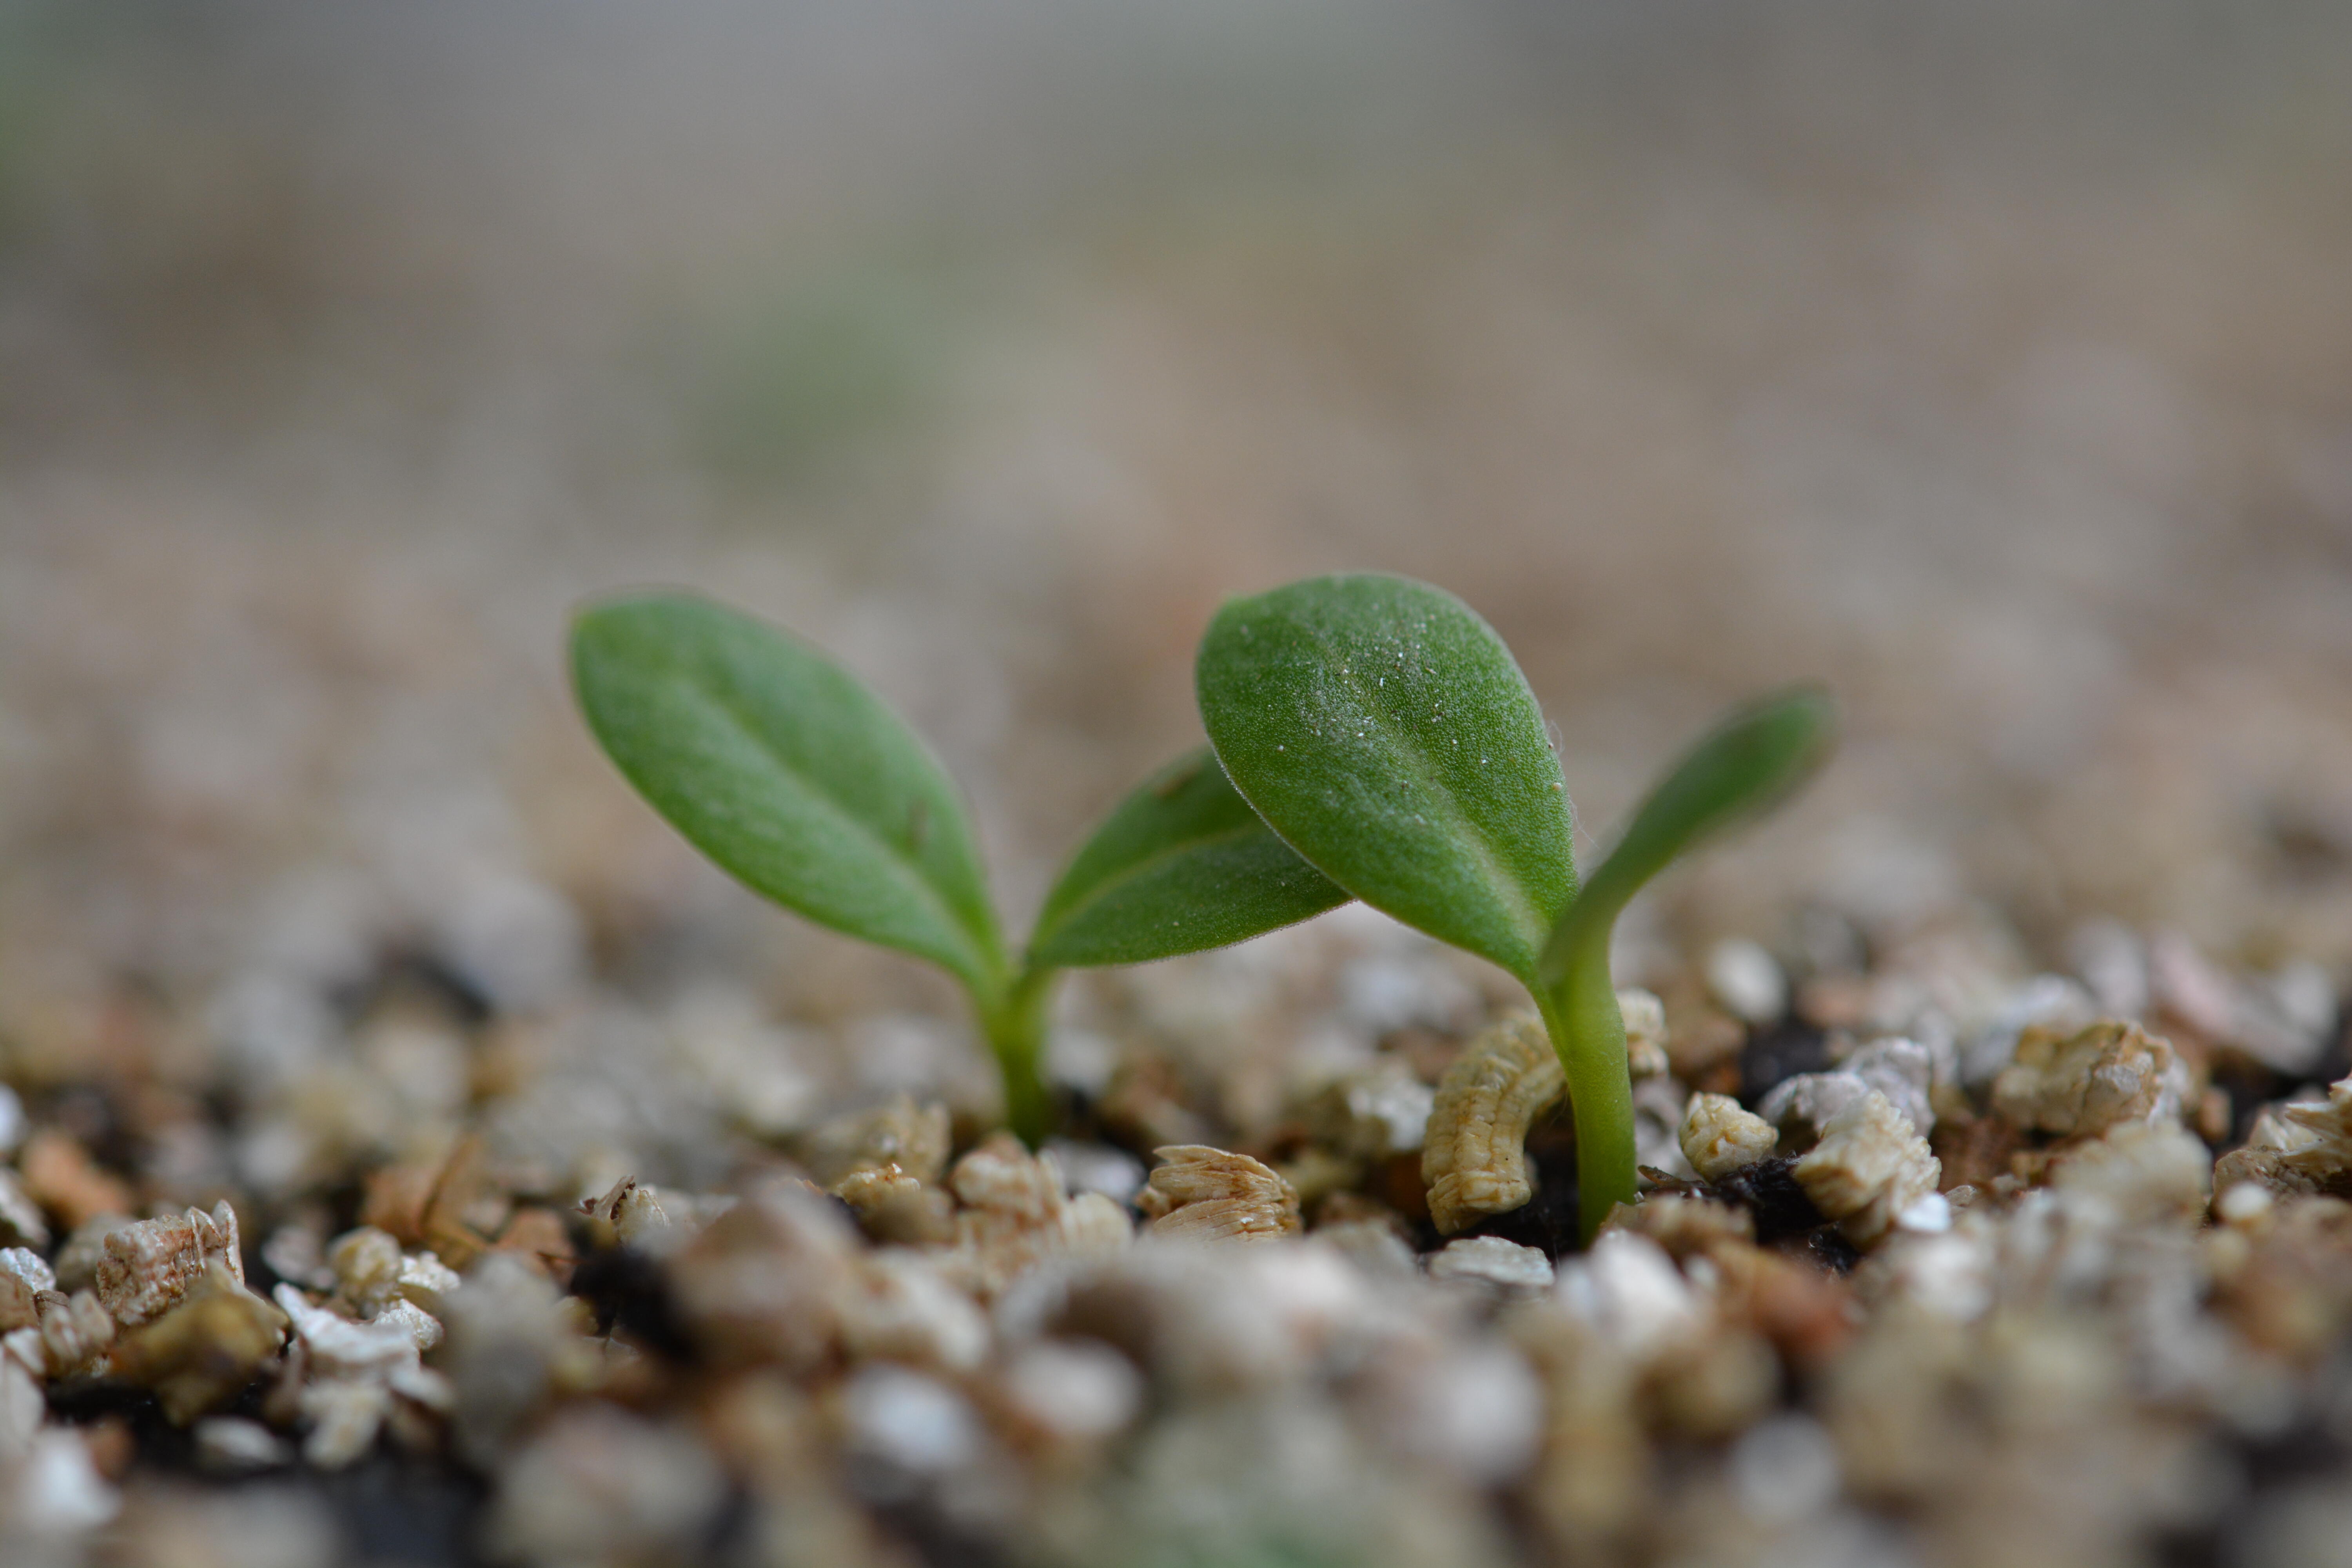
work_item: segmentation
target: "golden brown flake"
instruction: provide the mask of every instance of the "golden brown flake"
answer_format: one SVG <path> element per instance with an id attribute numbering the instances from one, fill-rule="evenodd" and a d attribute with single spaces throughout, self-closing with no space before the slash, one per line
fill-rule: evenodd
<path id="1" fill-rule="evenodd" d="M 388 1233 L 373 1226 L 361 1226 L 336 1238 L 328 1247 L 326 1264 L 335 1276 L 335 1295 L 358 1311 L 371 1310 L 397 1291 L 403 1257 L 398 1241 Z"/>
<path id="2" fill-rule="evenodd" d="M 1704 1259 L 1715 1271 L 1717 1302 L 1725 1319 L 1750 1324 L 1801 1370 L 1828 1365 L 1851 1338 L 1858 1322 L 1853 1289 L 1843 1279 L 1744 1242 L 1722 1241 L 1708 1246 Z"/>
<path id="3" fill-rule="evenodd" d="M 38 1338 L 42 1371 L 50 1377 L 61 1377 L 82 1368 L 108 1349 L 116 1337 L 116 1321 L 94 1295 L 88 1291 L 76 1291 L 69 1296 L 55 1291 L 41 1291 L 35 1300 L 39 1317 Z"/>
<path id="4" fill-rule="evenodd" d="M 1778 1143 L 1778 1131 L 1770 1122 L 1741 1107 L 1738 1100 L 1727 1095 L 1702 1093 L 1693 1096 L 1681 1125 L 1678 1137 L 1684 1155 L 1701 1177 L 1712 1183 L 1770 1156 Z"/>
<path id="5" fill-rule="evenodd" d="M 1127 1246 L 1133 1232 L 1125 1210 L 1098 1193 L 1066 1196 L 1059 1169 L 1050 1156 L 1031 1155 L 1012 1135 L 1000 1132 L 961 1159 L 949 1180 L 951 1190 L 964 1206 L 955 1215 L 953 1243 L 937 1258 L 943 1276 L 983 1300 L 992 1300 L 1020 1274 L 1049 1257 L 1099 1256 Z"/>
<path id="6" fill-rule="evenodd" d="M 852 1208 L 866 1234 L 878 1241 L 914 1245 L 947 1241 L 953 1234 L 954 1200 L 944 1189 L 929 1184 L 900 1164 L 891 1163 L 850 1171 L 828 1190 Z"/>
<path id="7" fill-rule="evenodd" d="M 619 1180 L 600 1197 L 582 1201 L 577 1211 L 597 1224 L 609 1228 L 614 1243 L 643 1249 L 659 1249 L 673 1225 L 653 1188 L 627 1175 Z"/>
<path id="8" fill-rule="evenodd" d="M 2011 1173 L 2011 1158 L 2025 1146 L 2027 1135 L 2000 1115 L 1957 1111 L 1939 1114 L 1928 1140 L 1941 1164 L 1947 1191 L 1962 1186 L 1986 1187 L 1996 1178 Z"/>
<path id="9" fill-rule="evenodd" d="M 1925 1139 L 1885 1095 L 1873 1089 L 1830 1117 L 1815 1147 L 1799 1160 L 1792 1173 L 1822 1215 L 1838 1223 L 1842 1233 L 1858 1247 L 1872 1247 L 1892 1230 L 1898 1216 L 1914 1203 L 1937 1192 L 1941 1168 Z"/>
<path id="10" fill-rule="evenodd" d="M 1995 1110 L 2017 1128 L 2064 1137 L 2091 1137 L 2121 1123 L 2179 1117 L 2190 1086 L 2189 1075 L 2168 1042 L 2128 1023 L 2107 1019 L 2067 1035 L 2047 1028 L 2027 1028 L 2020 1037 L 2014 1061 L 1997 1077 L 1991 1092 Z"/>
<path id="11" fill-rule="evenodd" d="M 126 1336 L 115 1348 L 110 1363 L 115 1375 L 155 1392 L 168 1419 L 181 1426 L 241 1393 L 283 1341 L 288 1319 L 277 1307 L 251 1292 L 224 1261 L 215 1259 L 176 1306 Z"/>
<path id="12" fill-rule="evenodd" d="M 2273 1148 L 2249 1144 L 2221 1155 L 2213 1171 L 2213 1190 L 2221 1194 L 2242 1184 L 2255 1184 L 2279 1196 L 2315 1195 L 2335 1184 L 2290 1163 L 2284 1152 Z"/>
<path id="13" fill-rule="evenodd" d="M 463 1271 L 493 1243 L 509 1219 L 510 1199 L 489 1182 L 480 1137 L 469 1134 L 457 1140 L 441 1160 L 389 1166 L 368 1175 L 360 1222 L 389 1232 L 405 1247 L 427 1247 L 451 1266 Z"/>
<path id="14" fill-rule="evenodd" d="M 0 1250 L 0 1334 L 37 1325 L 39 1316 L 37 1299 L 41 1292 L 54 1292 L 56 1281 L 48 1265 L 36 1253 L 19 1247 Z"/>
<path id="15" fill-rule="evenodd" d="M 1269 1237 L 1297 1233 L 1303 1228 L 1298 1194 L 1281 1175 L 1248 1155 L 1196 1144 L 1165 1146 L 1154 1151 L 1160 1162 L 1136 1202 L 1154 1234 L 1213 1239 Z"/>
<path id="16" fill-rule="evenodd" d="M 2296 1364 L 2307 1364 L 2336 1346 L 2352 1314 L 2352 1204 L 2325 1196 L 2293 1196 L 2276 1202 L 2259 1226 L 2223 1234 L 2240 1255 L 2226 1271 L 2217 1270 L 2216 1307 L 2251 1343 Z"/>
<path id="17" fill-rule="evenodd" d="M 577 1258 L 563 1217 L 552 1208 L 534 1205 L 519 1207 L 490 1249 L 518 1256 L 536 1270 L 565 1286 Z"/>
<path id="18" fill-rule="evenodd" d="M 2326 1101 L 2269 1106 L 2259 1116 L 2244 1147 L 2224 1156 L 2214 1173 L 2213 1189 L 2218 1192 L 2250 1179 L 2282 1195 L 2323 1193 L 2341 1196 L 2352 1190 L 2352 1078 L 2331 1085 Z"/>
<path id="19" fill-rule="evenodd" d="M 1539 1021 L 1528 1014 L 1504 1020 L 1480 1035 L 1444 1073 L 1431 1113 L 1422 1163 L 1432 1219 L 1441 1234 L 1452 1235 L 1488 1215 L 1517 1209 L 1529 1201 L 1534 1190 L 1527 1171 L 1525 1146 L 1528 1127 L 1566 1098 L 1564 1073 Z"/>
<path id="20" fill-rule="evenodd" d="M 183 1215 L 126 1225 L 106 1235 L 95 1270 L 95 1293 L 119 1325 L 128 1330 L 144 1324 L 177 1305 L 213 1264 L 220 1264 L 237 1285 L 245 1281 L 235 1211 L 223 1200 L 209 1215 L 192 1207 Z"/>

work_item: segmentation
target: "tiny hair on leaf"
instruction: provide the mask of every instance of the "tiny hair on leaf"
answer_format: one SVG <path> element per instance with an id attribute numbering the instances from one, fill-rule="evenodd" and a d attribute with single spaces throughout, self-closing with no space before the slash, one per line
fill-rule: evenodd
<path id="1" fill-rule="evenodd" d="M 1311 579 L 1226 604 L 1212 621 L 1195 664 L 1200 710 L 1217 754 L 1238 790 L 1284 840 L 1349 893 L 1406 924 L 1487 958 L 1530 983 L 1543 942 L 1574 891 L 1570 814 L 1559 764 L 1532 692 L 1501 637 L 1459 598 L 1425 584 L 1385 574 L 1355 574 Z"/>

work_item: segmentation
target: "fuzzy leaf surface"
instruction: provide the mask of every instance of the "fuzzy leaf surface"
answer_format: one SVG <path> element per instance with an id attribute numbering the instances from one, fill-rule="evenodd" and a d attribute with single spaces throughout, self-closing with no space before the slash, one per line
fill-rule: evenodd
<path id="1" fill-rule="evenodd" d="M 1032 963 L 1061 967 L 1144 962 L 1228 945 L 1306 919 L 1348 900 L 1348 893 L 1308 864 L 1270 830 L 1227 779 L 1212 749 L 1203 746 L 1165 767 L 1136 789 L 1112 812 L 1066 868 L 1042 911 L 1029 951 Z"/>
<path id="2" fill-rule="evenodd" d="M 1538 953 L 1574 890 L 1570 805 L 1537 701 L 1507 647 L 1486 623 L 1453 595 L 1414 580 L 1375 574 L 1309 579 L 1223 606 L 1200 650 L 1195 678 L 1201 710 L 1217 754 L 1240 793 L 1286 842 L 1344 889 L 1397 919 L 1532 980 Z"/>
<path id="3" fill-rule="evenodd" d="M 933 961 L 983 992 L 1001 984 L 1004 962 L 972 833 L 953 784 L 920 740 L 872 691 L 803 642 L 761 621 L 692 595 L 651 593 L 593 605 L 575 621 L 571 649 L 575 689 L 592 731 L 624 774 L 668 821 L 714 861 L 758 892 L 827 927 Z"/>

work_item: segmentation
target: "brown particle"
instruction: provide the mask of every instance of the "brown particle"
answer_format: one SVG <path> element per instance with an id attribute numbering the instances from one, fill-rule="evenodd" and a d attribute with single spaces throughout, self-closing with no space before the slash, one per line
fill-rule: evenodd
<path id="1" fill-rule="evenodd" d="M 2265 1107 L 2257 1119 L 2245 1146 L 2224 1156 L 2213 1179 L 2216 1191 L 2246 1180 L 2259 1181 L 2283 1196 L 2316 1192 L 2352 1197 L 2352 1078 L 2331 1085 L 2326 1100 Z"/>
<path id="2" fill-rule="evenodd" d="M 251 1384 L 262 1364 L 284 1341 L 288 1319 L 276 1306 L 249 1291 L 222 1261 L 214 1261 L 184 1300 L 117 1343 L 110 1363 L 114 1375 L 155 1392 L 169 1420 L 180 1426 L 235 1397 Z"/>
<path id="3" fill-rule="evenodd" d="M 1409 1220 L 1419 1221 L 1430 1218 L 1429 1190 L 1421 1174 L 1421 1162 L 1419 1154 L 1400 1154 L 1383 1163 L 1374 1171 L 1372 1179 L 1377 1198 Z M 1345 1194 L 1334 1194 L 1326 1205 Z"/>
<path id="4" fill-rule="evenodd" d="M 1848 1241 L 1867 1249 L 1889 1236 L 1898 1217 L 1916 1201 L 1937 1192 L 1940 1169 L 1925 1139 L 1883 1093 L 1872 1089 L 1828 1117 L 1818 1143 L 1798 1160 L 1793 1174 L 1821 1213 L 1836 1223 Z"/>
<path id="5" fill-rule="evenodd" d="M 764 1370 L 731 1379 L 709 1390 L 699 1410 L 701 1436 L 733 1477 L 755 1490 L 786 1489 L 823 1462 L 821 1427 L 806 1396 L 786 1378 Z"/>
<path id="6" fill-rule="evenodd" d="M 1189 1104 L 1189 1086 L 1181 1070 L 1167 1058 L 1154 1055 L 1132 1055 L 1121 1062 L 1096 1110 L 1105 1129 L 1116 1141 L 1131 1147 L 1195 1143 L 1210 1134 L 1209 1122 Z"/>
<path id="7" fill-rule="evenodd" d="M 1278 1173 L 1290 1184 L 1303 1205 L 1314 1205 L 1334 1194 L 1357 1187 L 1363 1177 L 1363 1162 L 1312 1143 L 1281 1163 Z"/>
<path id="8" fill-rule="evenodd" d="M 127 1329 L 142 1325 L 175 1307 L 211 1267 L 219 1266 L 240 1286 L 244 1277 L 236 1212 L 223 1200 L 209 1215 L 193 1208 L 179 1215 L 125 1225 L 107 1234 L 94 1272 L 94 1291 L 118 1324 Z"/>
<path id="9" fill-rule="evenodd" d="M 38 1337 L 43 1368 L 49 1376 L 62 1376 L 79 1370 L 105 1351 L 116 1338 L 116 1322 L 94 1294 L 79 1290 L 68 1296 L 54 1291 L 43 1291 L 36 1297 L 39 1318 Z"/>
<path id="10" fill-rule="evenodd" d="M 2217 1163 L 2213 1175 L 2215 1192 L 2221 1192 L 2242 1184 L 2256 1184 L 2279 1196 L 2316 1195 L 2336 1184 L 2294 1166 L 2283 1151 L 2249 1145 L 2224 1153 Z"/>
<path id="11" fill-rule="evenodd" d="M 1505 1020 L 1478 1037 L 1446 1073 L 1429 1120 L 1421 1164 L 1431 1215 L 1440 1234 L 1454 1235 L 1485 1217 L 1523 1207 L 1534 1194 L 1525 1156 L 1528 1131 L 1538 1117 L 1560 1103 L 1567 1094 L 1563 1071 L 1540 1023 L 1530 1014 Z"/>
<path id="12" fill-rule="evenodd" d="M 390 1232 L 404 1247 L 429 1248 L 453 1268 L 463 1271 L 485 1250 L 508 1219 L 508 1200 L 491 1187 L 484 1165 L 481 1138 L 470 1134 L 458 1138 L 443 1159 L 433 1163 L 409 1163 L 369 1173 L 360 1223 Z"/>
<path id="13" fill-rule="evenodd" d="M 1066 1196 L 1058 1168 L 1050 1157 L 1032 1155 L 1010 1133 L 994 1135 L 958 1162 L 948 1184 L 962 1206 L 955 1215 L 953 1245 L 935 1255 L 947 1279 L 983 1300 L 992 1300 L 1021 1274 L 1047 1258 L 1100 1256 L 1127 1247 L 1133 1232 L 1126 1210 L 1097 1193 Z"/>
<path id="14" fill-rule="evenodd" d="M 1639 1417 L 1637 1370 L 1616 1348 L 1585 1326 L 1558 1312 L 1524 1309 L 1514 1321 L 1516 1339 L 1545 1378 L 1550 1395 L 1541 1452 L 1525 1491 L 1533 1514 L 1565 1561 L 1611 1563 L 1625 1561 L 1641 1515 L 1651 1506 L 1654 1459 Z"/>
<path id="15" fill-rule="evenodd" d="M 372 1309 L 391 1296 L 397 1289 L 403 1258 L 398 1241 L 388 1233 L 372 1226 L 362 1226 L 339 1236 L 327 1249 L 326 1263 L 331 1273 L 336 1294 L 354 1309 Z"/>
<path id="16" fill-rule="evenodd" d="M 866 1234 L 879 1242 L 918 1245 L 947 1241 L 952 1235 L 954 1203 L 950 1194 L 940 1187 L 929 1185 L 913 1173 L 893 1162 L 852 1170 L 828 1190 L 850 1207 Z"/>
<path id="17" fill-rule="evenodd" d="M 1734 1244 L 1711 1247 L 1707 1258 L 1720 1271 L 1723 1286 L 1721 1298 L 1730 1316 L 1745 1320 L 1799 1367 L 1820 1366 L 1832 1362 L 1853 1335 L 1858 1319 L 1852 1289 L 1843 1279 L 1769 1250 Z"/>
<path id="18" fill-rule="evenodd" d="M 30 1138 L 18 1161 L 24 1184 L 28 1194 L 69 1230 L 96 1217 L 130 1212 L 134 1206 L 134 1197 L 126 1184 L 100 1169 L 76 1138 L 57 1129 L 45 1129 Z"/>
<path id="19" fill-rule="evenodd" d="M 22 1247 L 0 1248 L 0 1334 L 38 1324 L 37 1295 L 45 1291 L 54 1291 L 56 1280 L 47 1264 L 36 1253 Z"/>
<path id="20" fill-rule="evenodd" d="M 1433 1086 L 1463 1048 L 1463 1043 L 1454 1037 L 1423 1026 L 1409 1025 L 1387 1034 L 1381 1041 L 1383 1053 L 1403 1060 L 1417 1079 Z"/>
<path id="21" fill-rule="evenodd" d="M 2126 1121 L 2146 1121 L 2179 1112 L 2190 1089 L 2189 1073 L 2168 1042 L 2125 1021 L 2106 1020 L 2070 1033 L 2032 1026 L 2021 1033 L 2012 1063 L 1997 1077 L 1991 1090 L 1995 1110 L 2019 1129 L 2065 1137 L 2090 1137 Z"/>
<path id="22" fill-rule="evenodd" d="M 2233 1107 L 2229 1090 L 2217 1085 L 2207 1087 L 2197 1100 L 2193 1130 L 2209 1143 L 2220 1143 L 2229 1138 L 2233 1124 Z"/>
<path id="23" fill-rule="evenodd" d="M 1679 1141 L 1684 1156 L 1703 1179 L 1716 1182 L 1740 1169 L 1769 1157 L 1777 1145 L 1778 1132 L 1771 1123 L 1743 1108 L 1729 1096 L 1701 1093 L 1691 1098 L 1679 1130 Z"/>
<path id="24" fill-rule="evenodd" d="M 516 1255 L 561 1286 L 568 1283 L 576 1257 L 563 1216 L 551 1208 L 528 1205 L 518 1209 L 493 1246 L 491 1250 Z"/>
<path id="25" fill-rule="evenodd" d="M 1299 1232 L 1303 1227 L 1297 1194 L 1281 1175 L 1250 1156 L 1202 1145 L 1176 1145 L 1154 1150 L 1160 1162 L 1136 1202 L 1155 1234 L 1219 1239 L 1269 1237 Z"/>
<path id="26" fill-rule="evenodd" d="M 380 1168 L 366 1174 L 360 1220 L 362 1226 L 386 1233 L 405 1245 L 421 1245 L 425 1226 L 424 1216 L 438 1182 L 439 1165 L 404 1163 Z"/>
<path id="27" fill-rule="evenodd" d="M 2217 1306 L 2250 1342 L 2295 1363 L 2306 1363 L 2328 1351 L 2352 1317 L 2352 1205 L 2331 1196 L 2289 1196 L 2275 1201 L 2263 1231 L 2227 1276 L 2217 1281 Z"/>
<path id="28" fill-rule="evenodd" d="M 1945 1191 L 1964 1185 L 1986 1186 L 1997 1176 L 2011 1173 L 2011 1157 L 2021 1148 L 2024 1136 L 2010 1121 L 1997 1115 L 1955 1111 L 1939 1114 L 1929 1136 L 1930 1148 L 1941 1162 Z"/>

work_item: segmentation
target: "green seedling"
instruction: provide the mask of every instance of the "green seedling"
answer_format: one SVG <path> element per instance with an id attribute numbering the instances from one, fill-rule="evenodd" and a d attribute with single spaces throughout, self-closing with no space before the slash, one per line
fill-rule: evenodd
<path id="1" fill-rule="evenodd" d="M 961 982 L 1002 1072 L 1008 1121 L 1033 1146 L 1050 1130 L 1053 1107 L 1040 1072 L 1053 984 L 1061 969 L 1148 961 L 1226 945 L 1315 915 L 1349 897 L 1273 835 L 1234 789 L 1206 746 L 1149 778 L 1113 810 L 1063 871 L 1021 956 L 1007 955 L 967 812 L 946 772 L 913 731 L 864 685 L 803 642 L 751 617 L 694 595 L 664 593 L 627 596 L 587 608 L 572 627 L 574 688 L 591 729 L 621 772 L 688 840 L 755 891 L 824 925 L 932 962 Z"/>
<path id="2" fill-rule="evenodd" d="M 1406 578 L 1356 574 L 1307 580 L 1223 606 L 1202 643 L 1197 667 L 1198 702 L 1218 759 L 1248 804 L 1306 860 L 1354 897 L 1432 936 L 1496 963 L 1528 987 L 1564 1068 L 1577 1138 L 1580 1221 L 1588 1240 L 1613 1205 L 1635 1196 L 1635 1143 L 1624 1029 L 1608 965 L 1615 920 L 1634 893 L 1695 844 L 1792 792 L 1826 757 L 1833 738 L 1833 712 L 1826 694 L 1809 689 L 1780 693 L 1736 712 L 1679 760 L 1640 805 L 1614 849 L 1580 889 L 1572 852 L 1572 810 L 1539 708 L 1507 646 L 1485 621 L 1451 594 Z"/>

